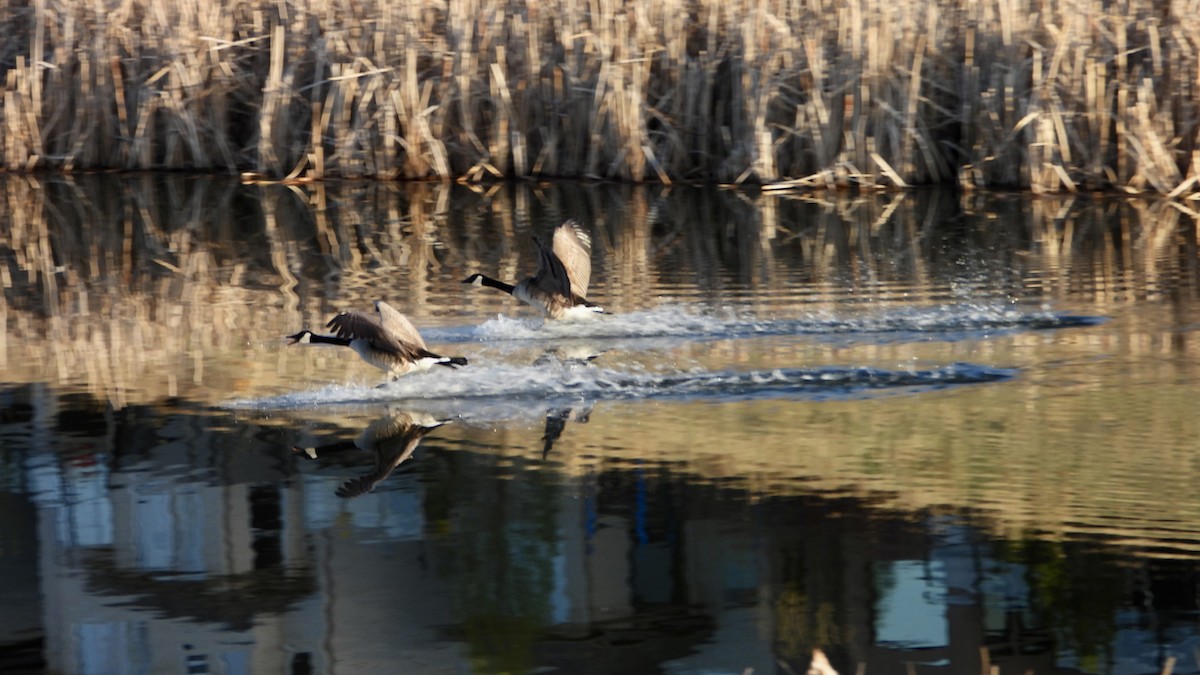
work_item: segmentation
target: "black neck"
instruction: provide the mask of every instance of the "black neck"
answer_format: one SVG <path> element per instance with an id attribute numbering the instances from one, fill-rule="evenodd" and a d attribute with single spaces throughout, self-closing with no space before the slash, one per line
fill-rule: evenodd
<path id="1" fill-rule="evenodd" d="M 480 274 L 480 281 L 482 285 L 498 289 L 510 294 L 514 291 L 514 286 Z"/>
<path id="2" fill-rule="evenodd" d="M 350 345 L 351 341 L 349 338 L 341 338 L 334 336 L 319 335 L 314 333 L 310 335 L 309 341 L 312 343 L 327 344 L 346 346 Z"/>

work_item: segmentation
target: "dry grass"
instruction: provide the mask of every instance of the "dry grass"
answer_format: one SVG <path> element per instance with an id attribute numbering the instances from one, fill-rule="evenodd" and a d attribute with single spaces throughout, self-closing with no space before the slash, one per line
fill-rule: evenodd
<path id="1" fill-rule="evenodd" d="M 1 0 L 0 69 L 4 86 L 0 161 L 6 169 L 181 169 L 260 173 L 273 177 L 443 178 L 476 181 L 496 177 L 563 176 L 659 181 L 757 182 L 780 187 L 956 183 L 966 188 L 1025 188 L 1040 192 L 1107 189 L 1195 196 L 1200 175 L 1200 1 L 944 0 L 700 0 L 629 3 L 607 0 L 408 2 L 329 0 L 93 0 Z"/>

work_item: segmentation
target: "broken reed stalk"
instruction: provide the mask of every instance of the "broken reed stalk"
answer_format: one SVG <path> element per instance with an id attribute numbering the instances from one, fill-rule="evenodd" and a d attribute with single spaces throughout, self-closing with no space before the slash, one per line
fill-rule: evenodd
<path id="1" fill-rule="evenodd" d="M 42 0 L 0 5 L 1 166 L 8 170 L 83 169 L 246 171 L 277 177 L 344 177 L 478 179 L 541 176 L 588 177 L 669 182 L 687 180 L 805 186 L 957 184 L 965 188 L 1022 188 L 1037 191 L 1113 190 L 1191 196 L 1200 193 L 1200 9 L 1195 0 L 1135 0 L 1115 6 L 1102 0 L 807 0 L 671 0 L 629 4 L 612 0 L 465 0 L 461 1 L 305 0 L 285 4 L 260 0 L 128 0 L 105 3 Z"/>

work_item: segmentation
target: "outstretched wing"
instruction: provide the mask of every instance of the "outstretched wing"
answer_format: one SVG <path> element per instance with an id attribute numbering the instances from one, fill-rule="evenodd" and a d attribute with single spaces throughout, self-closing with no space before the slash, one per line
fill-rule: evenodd
<path id="1" fill-rule="evenodd" d="M 570 218 L 554 230 L 552 251 L 565 269 L 573 294 L 581 298 L 586 298 L 590 281 L 591 267 L 591 240 L 578 221 Z"/>
<path id="2" fill-rule="evenodd" d="M 426 345 L 423 339 L 415 327 L 405 315 L 383 301 L 377 301 L 376 306 L 379 313 L 381 325 L 399 342 L 421 350 L 426 350 Z"/>
<path id="3" fill-rule="evenodd" d="M 539 239 L 535 238 L 539 255 L 538 269 L 533 278 L 533 285 L 539 290 L 550 295 L 570 298 L 572 291 L 571 279 L 565 267 L 556 255 Z"/>
<path id="4" fill-rule="evenodd" d="M 386 351 L 399 352 L 399 347 L 384 331 L 379 323 L 375 318 L 359 312 L 342 312 L 330 319 L 326 326 L 333 329 L 338 338 L 370 340 Z"/>
<path id="5" fill-rule="evenodd" d="M 419 358 L 424 349 L 401 342 L 392 331 L 386 328 L 376 318 L 357 312 L 345 312 L 335 316 L 327 323 L 327 327 L 333 329 L 337 337 L 349 339 L 361 339 L 369 341 L 373 348 L 409 359 Z"/>

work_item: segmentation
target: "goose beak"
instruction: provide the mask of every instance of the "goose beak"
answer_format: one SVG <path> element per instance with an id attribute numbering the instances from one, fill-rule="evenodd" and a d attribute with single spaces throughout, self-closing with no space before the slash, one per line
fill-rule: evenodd
<path id="1" fill-rule="evenodd" d="M 296 334 L 284 337 L 288 340 L 287 347 L 301 342 L 304 336 L 304 331 Z"/>

